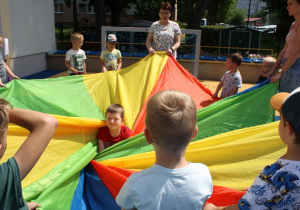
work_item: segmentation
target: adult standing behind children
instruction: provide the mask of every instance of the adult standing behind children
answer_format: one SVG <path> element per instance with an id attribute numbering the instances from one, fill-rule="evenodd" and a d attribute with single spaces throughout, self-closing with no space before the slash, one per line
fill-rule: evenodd
<path id="1" fill-rule="evenodd" d="M 80 48 L 82 47 L 84 38 L 82 34 L 76 32 L 71 34 L 72 49 L 68 50 L 66 54 L 65 65 L 68 69 L 68 73 L 69 77 L 71 75 L 86 74 L 86 65 L 85 61 L 86 57 L 85 52 Z"/>
<path id="2" fill-rule="evenodd" d="M 11 77 L 13 78 L 11 79 L 20 79 L 19 77 L 14 74 L 6 64 L 2 56 L 1 51 L 0 53 L 0 76 L 1 78 L 0 83 L 0 87 L 6 87 L 5 85 L 7 82 L 7 74 Z M 3 44 L 3 38 L 1 34 L 0 35 L 0 48 L 2 48 Z"/>
<path id="3" fill-rule="evenodd" d="M 148 34 L 146 42 L 146 45 L 148 50 L 151 55 L 155 54 L 155 51 L 166 51 L 166 54 L 169 55 L 173 54 L 173 55 L 176 59 L 177 55 L 176 49 L 177 50 L 180 46 L 180 37 L 181 31 L 179 26 L 177 23 L 170 20 L 168 19 L 171 17 L 172 11 L 172 7 L 170 3 L 168 2 L 162 2 L 159 7 L 158 9 L 160 18 L 160 20 L 153 23 L 150 28 Z"/>
<path id="4" fill-rule="evenodd" d="M 294 16 L 295 20 L 292 24 L 289 32 L 286 38 L 286 43 L 283 49 L 280 53 L 270 75 L 275 73 L 275 70 L 282 64 L 281 68 L 278 71 L 271 79 L 271 82 L 276 82 L 281 79 L 279 87 L 279 92 L 291 92 L 298 87 L 300 87 L 300 26 L 299 28 L 300 22 L 300 0 L 287 0 L 287 9 L 290 16 Z"/>
<path id="5" fill-rule="evenodd" d="M 127 126 L 123 125 L 124 120 L 124 109 L 121 105 L 117 104 L 112 104 L 107 108 L 106 113 L 106 126 L 101 128 L 100 129 L 97 135 L 98 143 L 98 152 L 100 152 L 104 149 L 113 145 L 121 141 L 131 137 L 132 133 L 132 132 Z"/>
<path id="6" fill-rule="evenodd" d="M 213 98 L 217 97 L 220 90 L 222 88 L 221 96 L 219 97 L 223 98 L 234 95 L 238 92 L 238 88 L 242 88 L 242 78 L 240 73 L 238 69 L 242 62 L 242 56 L 238 53 L 232 53 L 227 56 L 227 61 L 226 66 L 228 71 L 222 76 L 221 80 L 216 89 L 215 93 L 213 94 Z"/>
<path id="7" fill-rule="evenodd" d="M 23 127 L 31 132 L 13 157 L 0 165 L 0 203 L 1 209 L 35 209 L 41 205 L 34 202 L 26 203 L 22 195 L 21 181 L 24 179 L 34 166 L 44 151 L 55 132 L 58 122 L 54 117 L 38 112 L 14 108 L 10 107 L 7 101 L 0 99 L 0 158 L 2 158 L 5 152 L 7 144 L 8 123 L 13 123 L 22 127 Z"/>
<path id="8" fill-rule="evenodd" d="M 103 73 L 104 72 L 115 70 L 120 70 L 122 66 L 122 58 L 121 54 L 119 50 L 115 49 L 117 41 L 117 39 L 115 35 L 113 34 L 109 34 L 107 38 L 106 43 L 107 49 L 101 52 L 100 58 L 100 62 L 101 68 Z"/>
<path id="9" fill-rule="evenodd" d="M 212 204 L 206 205 L 205 210 L 213 210 L 224 209 L 228 210 L 232 209 L 270 209 L 274 210 L 281 209 L 299 209 L 300 198 L 299 194 L 300 184 L 300 152 L 300 111 L 299 107 L 300 101 L 300 86 L 291 93 L 282 92 L 273 96 L 270 101 L 271 106 L 276 110 L 280 112 L 281 119 L 278 128 L 280 138 L 287 147 L 287 152 L 274 163 L 265 167 L 256 178 L 251 186 L 240 200 L 237 205 L 225 207 L 216 207 Z"/>
<path id="10" fill-rule="evenodd" d="M 265 57 L 262 62 L 261 70 L 262 74 L 258 79 L 257 84 L 258 84 L 268 79 L 269 75 L 270 71 L 271 73 L 272 68 L 274 65 L 276 61 L 277 60 L 273 57 L 269 56 L 267 57 Z"/>
<path id="11" fill-rule="evenodd" d="M 167 90 L 157 93 L 151 97 L 147 104 L 145 121 L 146 127 L 144 133 L 147 143 L 154 147 L 156 159 L 155 163 L 152 167 L 133 174 L 126 181 L 116 198 L 117 204 L 123 209 L 156 210 L 163 210 L 169 209 L 172 210 L 193 209 L 201 210 L 207 199 L 211 196 L 213 188 L 212 179 L 209 171 L 206 165 L 199 163 L 190 163 L 185 158 L 186 149 L 191 140 L 195 137 L 198 131 L 197 125 L 196 106 L 192 98 L 185 93 L 172 90 Z"/>

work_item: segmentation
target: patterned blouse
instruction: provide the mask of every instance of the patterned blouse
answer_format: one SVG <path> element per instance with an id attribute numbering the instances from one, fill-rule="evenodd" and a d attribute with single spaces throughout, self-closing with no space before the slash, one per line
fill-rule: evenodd
<path id="1" fill-rule="evenodd" d="M 176 34 L 181 34 L 181 31 L 178 24 L 176 22 L 170 21 L 171 22 L 167 25 L 162 25 L 161 26 L 160 21 L 155 21 L 151 26 L 149 30 L 149 32 L 153 32 L 153 40 L 152 47 L 153 47 L 155 51 L 166 51 L 171 48 L 174 44 L 174 39 Z M 173 54 L 176 59 L 176 51 L 174 51 Z"/>

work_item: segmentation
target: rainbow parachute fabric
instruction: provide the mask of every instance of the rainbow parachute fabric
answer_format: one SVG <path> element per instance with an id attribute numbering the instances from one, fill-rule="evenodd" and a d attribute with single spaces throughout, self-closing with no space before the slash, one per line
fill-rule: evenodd
<path id="1" fill-rule="evenodd" d="M 188 161 L 205 163 L 209 168 L 214 182 L 214 193 L 209 201 L 219 205 L 227 205 L 235 203 L 242 196 L 244 188 L 249 187 L 256 176 L 264 166 L 273 162 L 284 153 L 285 146 L 281 141 L 277 131 L 278 122 L 274 122 L 275 116 L 274 110 L 269 106 L 269 100 L 277 92 L 277 84 L 262 84 L 230 97 L 220 100 L 212 99 L 212 93 L 189 73 L 172 57 L 167 56 L 163 53 L 158 53 L 152 56 L 149 55 L 135 64 L 119 71 L 87 75 L 36 80 L 14 80 L 8 84 L 8 89 L 0 88 L 0 97 L 9 101 L 14 107 L 35 110 L 53 115 L 60 121 L 57 130 L 53 138 L 37 164 L 22 182 L 24 198 L 28 201 L 35 201 L 40 203 L 44 209 L 120 209 L 114 199 L 129 175 L 149 167 L 155 162 L 155 155 L 152 146 L 147 144 L 142 132 L 144 128 L 145 104 L 152 95 L 162 90 L 171 89 L 187 92 L 194 100 L 197 106 L 197 125 L 199 129 L 198 134 L 187 148 L 186 157 Z M 97 155 L 97 145 L 96 134 L 100 127 L 105 126 L 105 109 L 112 103 L 121 103 L 125 110 L 125 124 L 133 130 L 134 136 L 108 148 Z M 9 125 L 8 147 L 2 162 L 13 156 L 28 134 L 28 131 L 15 125 Z"/>

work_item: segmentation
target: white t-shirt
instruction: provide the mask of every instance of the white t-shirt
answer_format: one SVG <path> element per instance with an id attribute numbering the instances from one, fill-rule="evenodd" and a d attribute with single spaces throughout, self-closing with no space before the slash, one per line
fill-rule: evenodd
<path id="1" fill-rule="evenodd" d="M 120 191 L 116 199 L 117 204 L 124 209 L 136 208 L 140 210 L 164 210 L 168 209 L 177 210 L 201 209 L 205 203 L 206 200 L 211 196 L 213 188 L 212 179 L 208 168 L 204 164 L 198 163 L 191 163 L 187 166 L 179 169 L 170 169 L 154 164 L 151 168 L 143 170 L 141 172 L 132 174 L 127 180 Z"/>
<path id="2" fill-rule="evenodd" d="M 71 50 L 67 51 L 65 60 L 68 61 L 70 61 L 70 66 L 81 72 L 84 72 L 84 67 L 83 65 L 86 58 L 85 52 L 82 50 L 81 49 L 77 50 L 69 49 Z M 69 75 L 73 73 L 71 70 L 68 70 L 68 73 Z"/>

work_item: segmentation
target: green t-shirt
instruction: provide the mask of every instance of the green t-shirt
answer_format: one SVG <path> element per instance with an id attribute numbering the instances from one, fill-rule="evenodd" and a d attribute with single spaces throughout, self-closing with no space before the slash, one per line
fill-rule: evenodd
<path id="1" fill-rule="evenodd" d="M 19 169 L 18 165 L 15 159 L 13 157 L 8 160 L 8 161 L 1 164 L 0 167 L 0 207 L 1 209 L 22 210 L 28 210 L 28 207 L 26 203 L 23 198 L 22 191 L 20 176 Z"/>

